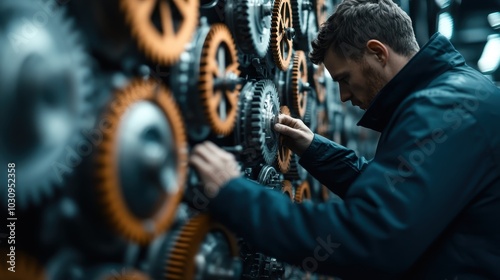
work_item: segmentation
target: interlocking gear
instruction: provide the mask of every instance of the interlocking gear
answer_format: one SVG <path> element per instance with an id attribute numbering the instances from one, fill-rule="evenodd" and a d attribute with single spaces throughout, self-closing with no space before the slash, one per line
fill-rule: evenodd
<path id="1" fill-rule="evenodd" d="M 295 192 L 294 201 L 297 203 L 301 203 L 305 200 L 310 200 L 311 198 L 311 190 L 308 181 L 304 181 L 297 187 Z"/>
<path id="2" fill-rule="evenodd" d="M 200 65 L 199 91 L 205 108 L 207 120 L 215 133 L 221 135 L 227 136 L 231 133 L 234 127 L 237 114 L 238 99 L 240 86 L 238 83 L 239 67 L 236 48 L 229 29 L 224 24 L 213 24 L 207 35 L 203 46 Z"/>
<path id="3" fill-rule="evenodd" d="M 251 143 L 254 143 L 257 154 L 261 154 L 266 164 L 271 165 L 274 163 L 278 152 L 278 135 L 274 130 L 274 125 L 277 121 L 279 114 L 279 105 L 276 88 L 273 82 L 269 80 L 261 80 L 254 85 L 254 93 L 252 101 L 250 117 L 251 131 Z"/>
<path id="4" fill-rule="evenodd" d="M 199 0 L 177 0 L 173 1 L 159 0 L 138 1 L 136 0 L 119 0 L 126 19 L 130 25 L 133 36 L 136 38 L 139 48 L 153 61 L 165 65 L 171 65 L 175 63 L 191 39 L 196 29 L 198 23 L 199 5 Z"/>
<path id="5" fill-rule="evenodd" d="M 299 159 L 301 159 L 297 156 L 299 155 L 293 154 L 291 159 L 290 168 L 288 173 L 284 174 L 284 176 L 286 180 L 295 181 L 302 181 L 306 180 L 308 172 L 299 164 Z"/>
<path id="6" fill-rule="evenodd" d="M 182 55 L 179 62 L 171 68 L 170 84 L 181 107 L 186 123 L 190 124 L 187 131 L 191 140 L 198 141 L 204 141 L 212 131 L 218 135 L 228 136 L 234 128 L 238 109 L 238 99 L 240 84 L 236 49 L 229 31 L 224 24 L 215 24 L 210 27 L 206 21 L 206 18 L 202 18 L 200 26 L 193 40 Z"/>
<path id="7" fill-rule="evenodd" d="M 103 132 L 103 142 L 97 149 L 95 175 L 97 182 L 97 192 L 103 214 L 113 228 L 124 237 L 142 244 L 147 243 L 170 226 L 182 196 L 187 169 L 187 143 L 181 114 L 169 91 L 164 87 L 151 81 L 135 80 L 124 89 L 116 93 L 116 98 L 103 116 L 109 125 Z"/>
<path id="8" fill-rule="evenodd" d="M 79 35 L 74 31 L 72 23 L 66 18 L 64 10 L 51 1 L 7 1 L 0 2 L 0 56 L 3 62 L 0 68 L 0 82 L 2 89 L 0 96 L 0 130 L 4 136 L 0 138 L 0 165 L 5 167 L 0 170 L 0 177 L 7 178 L 7 163 L 15 163 L 16 181 L 16 208 L 22 210 L 39 205 L 47 198 L 52 196 L 56 187 L 62 186 L 66 178 L 78 164 L 68 158 L 85 153 L 80 151 L 82 143 L 88 143 L 83 138 L 82 132 L 90 126 L 89 114 L 91 110 L 89 99 L 92 88 L 91 74 L 88 57 L 83 50 Z M 52 5 L 50 19 L 43 24 L 33 24 L 34 15 L 47 16 L 44 5 Z M 7 203 L 7 188 L 0 188 L 0 199 Z"/>
<path id="9" fill-rule="evenodd" d="M 201 279 L 239 279 L 241 271 L 241 264 L 235 259 L 239 255 L 239 251 L 236 240 L 232 234 L 227 231 L 224 227 L 216 223 L 208 215 L 205 214 L 196 216 L 190 220 L 183 226 L 175 237 L 171 245 L 168 260 L 166 261 L 165 274 L 166 279 L 178 279 L 182 280 Z"/>
<path id="10" fill-rule="evenodd" d="M 292 57 L 293 45 L 293 38 L 295 35 L 295 31 L 293 27 L 292 8 L 290 0 L 275 0 L 272 16 L 271 29 L 271 48 L 274 60 L 279 69 L 284 70 L 288 69 Z"/>
<path id="11" fill-rule="evenodd" d="M 266 54 L 268 50 L 271 33 L 271 26 L 272 4 L 272 0 L 228 0 L 225 5 L 226 22 L 231 30 L 239 47 L 244 53 L 257 55 L 259 58 L 263 58 Z"/>
<path id="12" fill-rule="evenodd" d="M 309 18 L 313 16 L 311 12 L 313 9 L 312 4 L 310 0 L 291 0 L 293 19 L 293 25 L 297 35 L 301 38 L 305 37 L 308 32 L 308 28 Z"/>
<path id="13" fill-rule="evenodd" d="M 286 173 L 288 172 L 290 168 L 290 164 L 292 155 L 292 151 L 283 144 L 283 139 L 284 139 L 282 135 L 279 136 L 278 152 L 276 160 L 277 165 L 279 169 L 282 173 Z M 287 106 L 281 106 L 280 110 L 282 114 L 290 116 L 290 111 Z"/>
<path id="14" fill-rule="evenodd" d="M 292 70 L 292 74 L 289 93 L 290 97 L 290 104 L 293 115 L 302 119 L 305 115 L 308 99 L 308 95 L 309 87 L 307 71 L 307 63 L 305 55 L 303 51 L 297 51 L 295 56 Z"/>
<path id="15" fill-rule="evenodd" d="M 267 166 L 263 166 L 258 175 L 257 182 L 262 185 L 270 187 L 274 189 L 279 189 L 281 188 L 281 184 L 280 175 L 276 170 L 274 167 L 265 165 Z"/>

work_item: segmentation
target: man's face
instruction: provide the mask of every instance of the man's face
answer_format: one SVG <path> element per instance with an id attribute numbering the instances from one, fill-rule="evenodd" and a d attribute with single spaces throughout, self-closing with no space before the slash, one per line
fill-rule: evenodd
<path id="1" fill-rule="evenodd" d="M 332 76 L 333 80 L 339 82 L 340 92 L 340 97 L 343 102 L 351 101 L 352 104 L 359 107 L 364 110 L 366 110 L 380 90 L 382 89 L 387 82 L 380 71 L 370 65 L 371 61 L 364 55 L 360 61 L 355 61 L 338 55 L 332 50 L 328 50 L 325 55 L 324 64 L 326 68 Z"/>

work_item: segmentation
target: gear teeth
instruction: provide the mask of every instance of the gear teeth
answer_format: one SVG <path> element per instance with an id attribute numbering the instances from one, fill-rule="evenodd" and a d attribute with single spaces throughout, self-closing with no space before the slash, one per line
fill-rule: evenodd
<path id="1" fill-rule="evenodd" d="M 113 229 L 127 239 L 143 244 L 147 243 L 159 234 L 163 233 L 170 225 L 175 215 L 176 208 L 182 197 L 184 184 L 187 171 L 187 142 L 182 117 L 174 99 L 166 88 L 160 87 L 160 94 L 155 94 L 159 87 L 154 81 L 134 80 L 123 90 L 117 92 L 116 99 L 112 102 L 103 118 L 109 120 L 110 127 L 103 131 L 103 140 L 95 157 L 96 173 L 94 174 L 96 182 L 96 194 L 105 218 Z M 116 141 L 118 126 L 124 113 L 135 103 L 144 100 L 154 102 L 164 113 L 170 124 L 177 153 L 177 165 L 179 177 L 177 184 L 178 192 L 167 196 L 158 209 L 151 217 L 142 220 L 133 215 L 128 209 L 121 193 L 117 172 L 118 168 L 116 161 Z"/>
<path id="2" fill-rule="evenodd" d="M 297 203 L 301 203 L 305 200 L 307 200 L 311 199 L 311 192 L 309 184 L 307 181 L 304 181 L 296 188 L 294 200 Z"/>
<path id="3" fill-rule="evenodd" d="M 294 60 L 292 70 L 292 79 L 291 87 L 292 89 L 289 94 L 291 94 L 291 100 L 293 112 L 296 115 L 303 120 L 307 107 L 308 100 L 307 96 L 307 92 L 300 91 L 300 79 L 304 83 L 308 83 L 307 76 L 307 63 L 305 55 L 303 51 L 297 51 Z M 301 98 L 303 99 L 301 103 Z"/>
<path id="4" fill-rule="evenodd" d="M 291 162 L 292 154 L 291 150 L 284 146 L 283 141 L 283 137 L 281 134 L 279 137 L 278 152 L 276 160 L 276 164 L 280 171 L 284 174 L 285 174 L 289 171 Z M 281 106 L 280 110 L 282 114 L 290 116 L 290 111 L 288 107 L 286 106 Z"/>
<path id="5" fill-rule="evenodd" d="M 280 10 L 283 5 L 289 8 L 288 11 L 291 17 L 291 7 L 290 0 L 275 0 L 272 14 L 271 33 L 271 44 L 273 56 L 275 62 L 279 69 L 284 71 L 288 69 L 291 60 L 292 54 L 292 43 L 290 39 L 290 47 L 288 51 L 287 57 L 283 57 L 284 55 L 281 49 L 280 44 L 282 40 L 288 40 L 285 36 L 285 32 L 287 28 L 293 27 L 293 17 L 285 18 L 286 15 L 282 15 Z M 289 19 L 289 25 L 280 27 L 278 23 L 282 20 L 284 22 Z"/>
<path id="6" fill-rule="evenodd" d="M 265 57 L 269 47 L 270 31 L 264 40 L 265 44 L 256 44 L 258 38 L 255 38 L 252 28 L 255 28 L 256 23 L 251 20 L 255 15 L 249 11 L 254 8 L 251 4 L 252 2 L 248 0 L 243 0 L 239 1 L 235 0 L 236 6 L 236 25 L 237 29 L 234 33 L 239 46 L 243 52 L 256 55 L 261 58 Z"/>
<path id="7" fill-rule="evenodd" d="M 301 13 L 303 9 L 302 7 L 303 3 L 303 0 L 291 0 L 292 10 L 293 25 L 295 30 L 300 38 L 306 36 L 306 31 L 308 30 L 303 30 L 302 27 L 304 19 Z"/>
<path id="8" fill-rule="evenodd" d="M 264 105 L 266 100 L 267 95 L 270 95 L 272 105 L 276 111 L 275 113 L 278 113 L 279 104 L 277 96 L 277 91 L 273 82 L 269 80 L 261 80 L 254 85 L 254 95 L 251 104 L 250 122 L 251 126 L 250 132 L 251 144 L 255 149 L 258 154 L 262 156 L 267 165 L 272 165 L 276 159 L 277 151 L 277 142 L 275 150 L 274 148 L 269 149 L 266 145 L 266 137 L 264 129 L 263 118 Z"/>
<path id="9" fill-rule="evenodd" d="M 207 234 L 213 230 L 219 230 L 224 234 L 229 244 L 230 252 L 234 257 L 239 255 L 237 243 L 236 239 L 223 227 L 213 222 L 209 215 L 201 214 L 191 219 L 183 226 L 172 244 L 167 261 L 166 260 L 165 273 L 166 279 L 176 279 L 183 280 L 194 279 L 194 275 L 196 270 L 195 257 Z"/>
<path id="10" fill-rule="evenodd" d="M 238 68 L 239 67 L 236 48 L 229 29 L 223 24 L 213 24 L 207 35 L 203 46 L 200 64 L 200 73 L 198 86 L 201 100 L 204 105 L 204 110 L 209 124 L 214 133 L 218 135 L 228 136 L 232 131 L 236 123 L 237 111 L 238 109 L 236 100 L 238 100 L 240 86 L 238 85 L 235 90 L 229 92 L 229 98 L 234 99 L 232 107 L 228 112 L 225 120 L 221 120 L 217 107 L 212 105 L 214 97 L 213 78 L 214 80 L 212 69 L 208 69 L 211 61 L 215 59 L 216 52 L 219 45 L 223 43 L 227 46 L 231 60 L 231 65 L 236 65 L 234 74 L 238 76 L 240 75 Z M 220 94 L 227 95 L 223 90 Z"/>
<path id="11" fill-rule="evenodd" d="M 148 5 L 150 1 L 123 0 L 119 0 L 121 9 L 124 14 L 126 20 L 130 25 L 132 36 L 136 38 L 139 49 L 143 51 L 146 56 L 154 62 L 167 66 L 174 64 L 179 60 L 180 56 L 191 39 L 196 30 L 198 24 L 199 4 L 199 0 L 171 1 L 162 1 L 163 5 L 174 5 L 174 3 L 182 3 L 187 5 L 182 9 L 189 10 L 179 25 L 179 30 L 173 32 L 176 34 L 163 34 L 150 23 L 151 14 L 146 14 L 140 11 L 148 11 L 139 5 Z M 174 20 L 171 16 L 167 19 L 160 20 Z"/>

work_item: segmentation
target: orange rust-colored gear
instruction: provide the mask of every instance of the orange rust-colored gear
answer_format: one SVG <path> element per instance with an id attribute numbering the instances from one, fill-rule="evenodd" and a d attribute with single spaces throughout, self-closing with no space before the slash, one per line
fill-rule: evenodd
<path id="1" fill-rule="evenodd" d="M 279 69 L 284 71 L 288 69 L 291 60 L 293 47 L 293 42 L 292 38 L 289 38 L 286 33 L 288 29 L 293 27 L 292 8 L 290 0 L 275 0 L 272 14 L 271 31 L 271 46 L 274 60 Z"/>
<path id="2" fill-rule="evenodd" d="M 279 140 L 277 158 L 276 162 L 278 167 L 282 173 L 286 173 L 289 171 L 290 167 L 291 159 L 292 155 L 292 151 L 283 144 L 284 139 L 282 135 L 280 135 Z M 290 116 L 290 111 L 288 107 L 286 106 L 281 106 L 280 110 L 282 115 L 283 114 Z"/>
<path id="3" fill-rule="evenodd" d="M 233 90 L 229 88 L 223 89 L 217 89 L 214 87 L 216 79 L 224 79 L 233 76 L 233 79 L 238 77 L 240 73 L 238 69 L 239 65 L 235 43 L 229 30 L 224 24 L 213 24 L 206 37 L 203 47 L 200 65 L 199 90 L 209 125 L 216 134 L 226 136 L 230 134 L 234 128 L 237 115 L 238 104 L 240 85 L 236 85 Z M 225 102 L 227 99 L 226 115 L 224 119 L 219 115 L 221 102 Z M 224 54 L 224 61 L 219 61 L 221 47 Z M 226 65 L 221 66 L 222 62 Z"/>
<path id="4" fill-rule="evenodd" d="M 108 123 L 108 127 L 103 130 L 103 142 L 98 147 L 96 158 L 96 186 L 104 217 L 108 220 L 111 227 L 124 237 L 142 244 L 149 242 L 155 237 L 168 229 L 174 219 L 177 207 L 182 198 L 185 179 L 187 175 L 187 142 L 181 113 L 168 89 L 150 80 L 134 80 L 124 89 L 117 92 L 116 98 L 103 117 Z M 141 101 L 148 101 L 156 105 L 165 114 L 171 128 L 176 149 L 176 162 L 178 178 L 176 186 L 171 186 L 176 192 L 166 193 L 161 205 L 156 209 L 155 213 L 146 219 L 137 218 L 128 208 L 124 199 L 119 178 L 117 156 L 118 150 L 117 146 L 119 125 L 123 116 L 132 105 Z"/>
<path id="5" fill-rule="evenodd" d="M 206 214 L 201 214 L 188 221 L 182 228 L 175 241 L 166 264 L 166 279 L 190 280 L 194 279 L 194 275 L 196 271 L 195 258 L 196 255 L 207 234 L 211 231 L 218 231 L 222 232 L 228 241 L 232 256 L 236 257 L 239 255 L 239 251 L 236 240 L 232 234 L 220 224 L 214 222 L 210 216 Z"/>
<path id="6" fill-rule="evenodd" d="M 289 196 L 291 201 L 293 201 L 294 200 L 293 195 L 293 189 L 292 184 L 291 182 L 287 180 L 283 180 L 282 183 L 282 187 L 281 192 L 286 195 Z"/>
<path id="7" fill-rule="evenodd" d="M 294 60 L 292 71 L 292 80 L 291 91 L 290 93 L 292 98 L 291 99 L 292 104 L 291 105 L 295 113 L 302 119 L 305 115 L 308 95 L 304 89 L 301 89 L 301 83 L 305 85 L 308 83 L 307 68 L 307 63 L 305 55 L 303 51 L 297 51 Z"/>
<path id="8" fill-rule="evenodd" d="M 326 111 L 326 107 L 325 109 L 324 106 L 318 110 L 317 113 L 318 125 L 316 131 L 319 135 L 321 135 L 325 137 L 329 137 L 328 133 L 331 130 L 330 123 L 327 112 Z"/>
<path id="9" fill-rule="evenodd" d="M 199 0 L 174 0 L 170 1 L 160 0 L 120 0 L 120 5 L 131 28 L 132 33 L 138 42 L 139 47 L 152 61 L 166 65 L 172 65 L 177 61 L 192 37 L 198 24 Z M 156 12 L 155 8 L 160 16 L 160 20 L 161 28 L 156 27 L 151 19 Z M 178 15 L 178 19 L 174 17 Z M 173 22 L 176 20 L 180 22 Z"/>
<path id="10" fill-rule="evenodd" d="M 8 268 L 11 267 L 8 263 L 10 257 L 7 255 L 7 263 L 4 259 L 0 264 L 0 279 L 19 280 L 41 280 L 48 279 L 44 269 L 36 259 L 29 255 L 23 252 L 19 251 L 15 253 L 15 266 L 14 268 L 15 272 L 9 271 Z M 6 250 L 0 250 L 2 258 L 10 253 Z"/>
<path id="11" fill-rule="evenodd" d="M 301 203 L 305 200 L 307 200 L 311 199 L 311 192 L 309 183 L 306 181 L 304 181 L 296 188 L 294 201 L 297 203 Z"/>

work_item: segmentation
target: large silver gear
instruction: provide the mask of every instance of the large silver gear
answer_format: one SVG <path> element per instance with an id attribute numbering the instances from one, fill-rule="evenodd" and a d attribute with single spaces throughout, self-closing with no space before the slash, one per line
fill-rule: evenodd
<path id="1" fill-rule="evenodd" d="M 242 154 L 245 164 L 249 166 L 256 166 L 264 162 L 269 165 L 273 163 L 277 154 L 279 137 L 272 127 L 276 121 L 279 114 L 279 107 L 278 94 L 273 82 L 269 80 L 262 80 L 258 82 L 248 82 L 241 91 L 239 102 L 239 112 L 236 138 L 236 142 L 244 147 Z"/>
<path id="2" fill-rule="evenodd" d="M 263 58 L 267 54 L 271 33 L 270 31 L 271 27 L 272 1 L 268 0 L 228 0 L 225 6 L 225 20 L 232 32 L 240 49 L 245 53 L 257 55 L 258 57 Z"/>
<path id="3" fill-rule="evenodd" d="M 0 59 L 4 62 L 0 66 L 0 82 L 2 89 L 0 96 L 0 130 L 3 136 L 0 141 L 1 166 L 7 166 L 8 161 L 16 164 L 16 206 L 21 209 L 40 204 L 42 199 L 52 195 L 54 187 L 62 185 L 65 178 L 93 149 L 92 144 L 82 137 L 93 120 L 89 117 L 90 107 L 88 98 L 91 91 L 91 78 L 87 57 L 73 28 L 72 23 L 65 17 L 64 12 L 55 1 L 17 1 L 5 0 L 0 2 Z M 7 188 L 1 188 L 0 197 L 6 197 Z M 6 178 L 6 168 L 2 168 L 1 177 Z M 2 198 L 2 203 L 8 201 Z"/>

